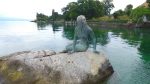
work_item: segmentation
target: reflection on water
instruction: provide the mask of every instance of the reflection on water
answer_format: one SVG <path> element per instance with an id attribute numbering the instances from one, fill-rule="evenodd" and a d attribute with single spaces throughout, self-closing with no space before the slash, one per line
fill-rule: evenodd
<path id="1" fill-rule="evenodd" d="M 57 23 L 53 22 L 52 25 L 53 31 L 56 32 L 54 31 L 58 32 L 56 31 L 61 31 L 62 25 L 61 23 Z"/>
<path id="2" fill-rule="evenodd" d="M 108 30 L 103 29 L 99 30 L 100 29 L 95 29 L 94 32 L 96 36 L 97 40 L 97 43 L 103 46 L 109 43 L 110 41 L 109 36 L 108 32 L 109 34 Z"/>
<path id="3" fill-rule="evenodd" d="M 37 22 L 37 26 L 38 30 L 45 30 L 45 27 L 49 25 L 49 24 L 43 21 L 39 22 Z"/>
<path id="4" fill-rule="evenodd" d="M 106 54 L 108 58 L 112 64 L 114 68 L 115 72 L 106 82 L 108 84 L 149 84 L 150 82 L 150 29 L 140 28 L 142 29 L 134 28 L 130 29 L 126 28 L 100 28 L 96 25 L 97 26 L 91 26 L 94 30 L 97 41 L 97 50 Z M 51 23 L 53 24 L 41 23 L 37 23 L 37 24 L 29 22 L 19 22 L 15 21 L 17 22 L 0 22 L 0 56 L 5 55 L 13 52 L 27 50 L 32 50 L 51 49 L 59 52 L 65 48 L 65 46 L 72 42 L 74 34 L 74 26 L 63 26 L 63 24 Z"/>
<path id="5" fill-rule="evenodd" d="M 63 37 L 64 37 L 70 40 L 73 40 L 74 36 L 74 29 L 75 27 L 74 26 L 66 25 L 63 27 L 64 32 L 63 30 Z"/>
<path id="6" fill-rule="evenodd" d="M 60 27 L 62 26 L 62 23 L 57 23 L 53 22 L 50 24 L 46 22 L 44 22 L 40 21 L 42 22 L 37 22 L 37 26 L 38 30 L 45 30 L 47 26 L 52 25 L 53 32 L 57 31 L 61 31 Z"/>

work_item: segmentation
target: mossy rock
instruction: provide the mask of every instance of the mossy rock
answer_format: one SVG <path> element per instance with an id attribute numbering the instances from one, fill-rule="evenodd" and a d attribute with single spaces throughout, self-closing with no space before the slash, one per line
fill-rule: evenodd
<path id="1" fill-rule="evenodd" d="M 113 73 L 113 69 L 109 61 L 104 55 L 105 54 L 97 54 L 90 52 L 80 52 L 71 54 L 65 53 L 58 53 L 54 55 L 48 54 L 40 54 L 44 51 L 40 51 L 40 53 L 31 52 L 26 52 L 14 54 L 11 54 L 13 55 L 5 58 L 6 57 L 4 57 L 0 59 L 0 84 L 98 84 L 100 83 Z M 49 52 L 48 50 L 46 53 Z"/>
<path id="2" fill-rule="evenodd" d="M 35 74 L 34 72 L 30 72 L 31 70 L 31 68 L 29 67 L 17 60 L 12 60 L 14 61 L 0 61 L 0 75 L 1 73 L 0 77 L 1 75 L 1 79 L 0 81 L 4 81 L 3 82 L 2 84 L 4 83 L 5 84 L 28 84 L 37 80 L 35 78 L 34 80 Z"/>

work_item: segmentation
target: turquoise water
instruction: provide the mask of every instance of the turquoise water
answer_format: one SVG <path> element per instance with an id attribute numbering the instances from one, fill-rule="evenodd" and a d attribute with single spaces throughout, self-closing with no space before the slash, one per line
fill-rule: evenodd
<path id="1" fill-rule="evenodd" d="M 106 54 L 111 63 L 113 67 L 115 72 L 114 73 L 106 82 L 108 84 L 150 84 L 150 29 L 146 29 L 142 28 L 141 29 L 135 28 L 101 28 L 95 25 L 90 26 L 92 27 L 95 33 L 97 40 L 97 50 Z M 0 21 L 0 56 L 8 55 L 9 54 L 15 52 L 21 51 L 50 49 L 58 52 L 64 49 L 67 44 L 72 43 L 73 37 L 74 27 L 72 26 L 64 26 L 61 24 L 44 24 L 40 23 L 38 24 L 30 22 L 24 21 Z M 91 50 L 91 48 L 88 49 Z"/>

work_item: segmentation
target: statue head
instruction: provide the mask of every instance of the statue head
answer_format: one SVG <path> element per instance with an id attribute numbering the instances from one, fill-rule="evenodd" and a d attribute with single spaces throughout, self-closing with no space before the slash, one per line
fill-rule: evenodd
<path id="1" fill-rule="evenodd" d="M 83 25 L 81 26 L 86 25 L 86 19 L 84 15 L 81 15 L 77 17 L 77 26 L 80 26 Z"/>

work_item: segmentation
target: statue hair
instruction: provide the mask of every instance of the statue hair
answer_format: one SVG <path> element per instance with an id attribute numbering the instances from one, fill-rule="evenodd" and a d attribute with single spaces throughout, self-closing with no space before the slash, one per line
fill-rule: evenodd
<path id="1" fill-rule="evenodd" d="M 77 17 L 77 25 L 75 29 L 76 36 L 80 38 L 81 37 L 87 37 L 88 31 L 92 30 L 91 29 L 88 25 L 86 21 L 86 19 L 84 15 L 81 15 Z"/>

